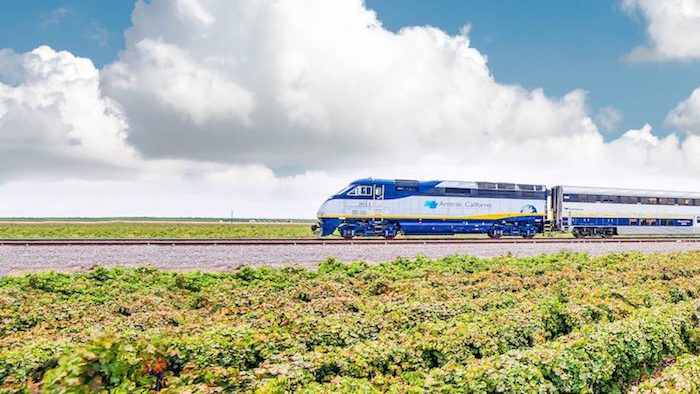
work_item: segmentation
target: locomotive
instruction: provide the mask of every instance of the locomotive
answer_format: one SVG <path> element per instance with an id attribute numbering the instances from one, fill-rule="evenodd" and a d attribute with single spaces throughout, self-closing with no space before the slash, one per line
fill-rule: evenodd
<path id="1" fill-rule="evenodd" d="M 349 239 L 356 236 L 394 238 L 399 234 L 420 235 L 486 234 L 490 237 L 517 236 L 529 238 L 546 231 L 570 232 L 576 237 L 598 236 L 610 237 L 621 234 L 700 234 L 700 193 L 606 188 L 555 186 L 549 189 L 544 185 L 489 182 L 428 181 L 364 178 L 355 181 L 326 200 L 318 210 L 318 223 L 311 227 L 319 236 L 328 236 L 337 231 L 344 238 Z"/>

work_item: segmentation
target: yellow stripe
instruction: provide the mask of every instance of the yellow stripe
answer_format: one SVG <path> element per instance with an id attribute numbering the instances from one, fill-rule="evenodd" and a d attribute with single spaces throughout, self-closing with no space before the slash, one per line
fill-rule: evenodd
<path id="1" fill-rule="evenodd" d="M 464 216 L 436 215 L 402 215 L 380 214 L 376 215 L 362 214 L 327 214 L 317 216 L 321 219 L 328 218 L 381 218 L 400 219 L 404 218 L 411 219 L 479 219 L 489 220 L 523 216 L 528 217 L 542 217 L 544 215 L 519 213 L 496 213 L 494 214 L 488 214 Z"/>

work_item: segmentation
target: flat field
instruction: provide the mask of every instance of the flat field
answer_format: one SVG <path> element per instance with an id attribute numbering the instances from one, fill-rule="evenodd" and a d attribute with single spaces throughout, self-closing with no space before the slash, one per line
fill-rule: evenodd
<path id="1" fill-rule="evenodd" d="M 150 268 L 93 270 L 74 274 L 46 273 L 0 278 L 0 392 L 87 393 L 91 392 L 150 393 L 160 373 L 167 393 L 276 392 L 601 392 L 692 392 L 700 383 L 700 251 L 682 254 L 646 255 L 631 253 L 591 257 L 584 254 L 564 253 L 528 258 L 502 257 L 491 259 L 457 256 L 436 260 L 400 259 L 380 264 L 323 262 L 318 270 L 246 268 L 227 273 L 171 273 Z"/>
<path id="2" fill-rule="evenodd" d="M 314 236 L 309 223 L 202 223 L 180 222 L 127 222 L 56 222 L 46 223 L 0 222 L 0 238 L 310 238 Z"/>

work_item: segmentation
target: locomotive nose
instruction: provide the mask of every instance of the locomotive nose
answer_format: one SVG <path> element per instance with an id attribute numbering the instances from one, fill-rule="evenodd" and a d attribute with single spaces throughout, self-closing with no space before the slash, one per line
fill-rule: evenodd
<path id="1" fill-rule="evenodd" d="M 328 204 L 328 200 L 327 200 L 320 206 L 317 213 L 317 217 L 321 217 L 327 213 L 328 209 L 327 210 Z"/>
<path id="2" fill-rule="evenodd" d="M 318 222 L 310 226 L 311 231 L 317 236 L 321 236 L 323 232 L 323 219 L 321 219 L 327 210 L 326 209 L 327 205 L 327 201 L 320 206 L 317 213 L 318 221 Z"/>

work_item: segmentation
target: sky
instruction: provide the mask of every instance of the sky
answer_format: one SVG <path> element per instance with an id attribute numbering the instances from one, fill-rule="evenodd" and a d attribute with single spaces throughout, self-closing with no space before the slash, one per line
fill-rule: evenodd
<path id="1" fill-rule="evenodd" d="M 239 217 L 312 217 L 323 199 L 353 179 L 367 176 L 430 179 L 485 180 L 700 191 L 700 0 L 523 1 L 315 0 L 152 0 L 148 1 L 6 0 L 0 13 L 0 216 L 228 216 L 231 209 Z"/>

